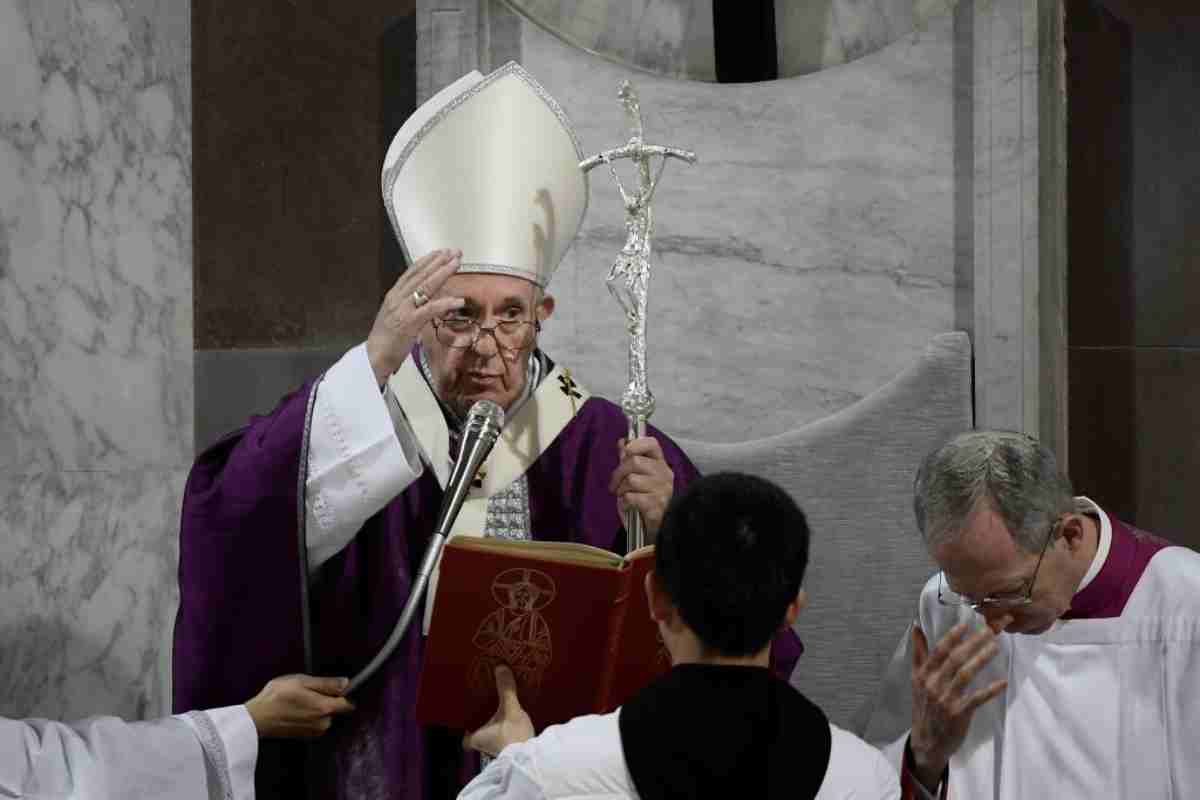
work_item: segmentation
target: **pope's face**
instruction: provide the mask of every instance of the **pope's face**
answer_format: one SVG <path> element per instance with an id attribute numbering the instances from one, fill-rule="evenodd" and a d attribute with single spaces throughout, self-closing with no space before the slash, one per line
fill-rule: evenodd
<path id="1" fill-rule="evenodd" d="M 446 343 L 447 328 L 438 333 L 432 323 L 422 331 L 421 342 L 426 354 L 436 393 L 455 413 L 465 417 L 474 402 L 483 399 L 495 401 L 507 412 L 524 390 L 527 361 L 536 341 L 519 351 L 499 347 L 496 337 L 482 330 L 473 346 L 453 347 Z M 486 329 L 510 321 L 544 322 L 553 313 L 554 301 L 550 295 L 541 296 L 535 284 L 520 278 L 502 275 L 469 273 L 452 275 L 437 295 L 464 298 L 464 306 L 452 315 L 459 319 L 469 319 Z"/>
<path id="2" fill-rule="evenodd" d="M 989 507 L 981 507 L 969 517 L 964 531 L 954 540 L 933 548 L 932 555 L 942 569 L 947 588 L 958 594 L 976 601 L 986 598 L 1017 598 L 1025 596 L 1031 579 L 1033 583 L 1031 603 L 1014 607 L 984 605 L 976 610 L 991 624 L 1008 615 L 1013 620 L 1006 629 L 1009 633 L 1039 634 L 1047 630 L 1070 606 L 1075 587 L 1070 558 L 1060 537 L 1050 542 L 1039 566 L 1039 552 L 1027 552 L 1018 546 L 999 515 Z"/>

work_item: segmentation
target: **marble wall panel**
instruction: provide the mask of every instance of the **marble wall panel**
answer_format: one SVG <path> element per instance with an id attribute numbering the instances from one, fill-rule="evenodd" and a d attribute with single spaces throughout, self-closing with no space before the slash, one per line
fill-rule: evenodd
<path id="1" fill-rule="evenodd" d="M 197 350 L 195 356 L 197 410 L 195 422 L 197 453 L 201 453 L 225 435 L 246 425 L 251 416 L 269 414 L 285 395 L 295 391 L 306 381 L 322 373 L 339 360 L 348 348 L 322 348 Z"/>
<path id="2" fill-rule="evenodd" d="M 195 265 L 195 346 L 199 349 L 323 347 L 334 341 L 354 341 L 369 329 L 379 302 L 402 262 L 384 214 L 378 190 L 380 167 L 392 134 L 415 108 L 411 69 L 414 28 L 412 0 L 368 0 L 330 5 L 274 0 L 195 0 L 192 83 L 195 94 Z"/>
<path id="3" fill-rule="evenodd" d="M 648 140 L 695 149 L 701 160 L 695 167 L 670 165 L 656 196 L 655 270 L 651 287 L 650 382 L 659 399 L 657 424 L 690 437 L 724 442 L 771 435 L 834 412 L 879 387 L 917 357 L 930 336 L 953 328 L 955 299 L 954 230 L 953 25 L 949 18 L 844 68 L 763 84 L 719 85 L 646 76 L 579 51 L 529 23 L 523 29 L 523 64 L 563 103 L 588 154 L 624 142 L 629 132 L 615 93 L 622 80 L 632 78 L 641 92 Z M 550 288 L 560 299 L 558 315 L 546 329 L 544 344 L 594 391 L 618 398 L 626 378 L 624 332 L 616 304 L 608 297 L 603 278 L 623 240 L 621 201 L 609 175 L 598 169 L 591 176 L 591 206 L 580 237 Z"/>
<path id="4" fill-rule="evenodd" d="M 438 90 L 472 69 L 478 69 L 485 73 L 512 60 L 521 60 L 521 22 L 517 13 L 501 0 L 409 0 L 415 9 L 417 36 L 417 102 L 424 102 Z"/>
<path id="5" fill-rule="evenodd" d="M 971 24 L 961 27 L 962 46 L 972 48 L 974 62 L 972 87 L 974 115 L 973 183 L 974 253 L 974 335 L 976 358 L 976 414 L 979 427 L 1022 430 L 1035 435 L 1039 434 L 1040 341 L 1038 323 L 1039 260 L 1038 187 L 1039 168 L 1037 4 L 1032 2 L 1012 1 L 974 4 Z"/>
<path id="6" fill-rule="evenodd" d="M 432 11 L 430 36 L 435 44 L 432 55 L 432 79 L 436 85 L 447 85 L 469 70 L 465 68 L 466 60 L 464 50 L 469 47 L 473 50 L 472 42 L 463 42 L 469 32 L 474 33 L 473 20 L 467 12 L 459 9 L 437 10 Z"/>
<path id="7" fill-rule="evenodd" d="M 643 0 L 639 2 L 600 2 L 586 0 L 508 0 L 509 4 L 534 21 L 573 45 L 625 64 L 665 76 L 716 81 L 713 4 L 704 0 Z"/>
<path id="8" fill-rule="evenodd" d="M 177 600 L 174 577 L 177 560 L 175 524 L 186 474 L 184 470 L 114 472 L 65 472 L 0 476 L 0 658 L 0 715 L 14 717 L 78 718 L 95 714 L 112 714 L 132 718 L 158 714 L 168 709 L 166 658 Z"/>
<path id="9" fill-rule="evenodd" d="M 71 717 L 110 712 L 132 717 L 161 713 L 165 708 L 165 643 L 174 606 L 175 548 L 180 490 L 192 453 L 191 129 L 187 0 L 0 0 L 0 295 L 0 714 Z"/>
<path id="10" fill-rule="evenodd" d="M 490 5 L 479 0 L 416 0 L 417 54 L 417 102 L 422 103 L 443 87 L 470 70 L 480 67 L 480 31 L 485 28 Z"/>
<path id="11" fill-rule="evenodd" d="M 1200 324 L 1197 320 L 1197 300 L 1200 296 L 1200 161 L 1200 106 L 1195 102 L 1200 81 L 1200 24 L 1166 30 L 1135 30 L 1132 45 L 1132 116 L 1138 123 L 1132 127 L 1132 217 L 1133 305 L 1135 316 L 1131 339 L 1140 346 L 1177 346 L 1200 347 Z"/>
<path id="12" fill-rule="evenodd" d="M 660 395 L 661 423 L 697 435 L 733 438 L 770 433 L 829 413 L 874 389 L 916 353 L 929 332 L 966 329 L 976 342 L 976 404 L 980 424 L 1038 432 L 1065 392 L 1060 341 L 1044 341 L 1064 312 L 1048 299 L 1041 263 L 1047 211 L 1038 205 L 1042 163 L 1039 70 L 1061 70 L 1061 42 L 1038 44 L 1049 4 L 1035 0 L 976 0 L 965 4 L 918 3 L 923 25 L 886 48 L 846 65 L 797 79 L 755 85 L 721 86 L 656 78 L 575 49 L 522 18 L 520 59 L 566 106 L 589 152 L 621 142 L 627 129 L 611 93 L 623 78 L 634 79 L 645 99 L 649 137 L 697 149 L 703 161 L 696 169 L 672 166 L 658 200 L 657 280 L 670 283 L 652 294 L 651 383 Z M 607 176 L 596 174 L 586 228 L 553 287 L 564 303 L 561 317 L 547 330 L 546 345 L 571 359 L 593 387 L 606 394 L 620 394 L 624 360 L 616 311 L 598 283 L 621 239 L 619 206 Z M 498 0 L 455 0 L 456 6 L 485 17 L 503 6 Z M 728 338 L 716 340 L 682 324 L 693 312 Z M 434 91 L 429 58 L 419 56 L 417 68 L 427 92 Z M 738 303 L 756 297 L 764 301 L 752 325 Z M 482 69 L 498 62 L 484 41 L 473 56 Z M 584 263 L 593 277 L 569 276 Z"/>
<path id="13" fill-rule="evenodd" d="M 578 47 L 635 68 L 670 77 L 716 81 L 713 4 L 708 0 L 653 0 L 606 2 L 595 0 L 505 0 L 531 20 Z M 774 0 L 779 76 L 788 77 L 814 72 L 851 61 L 881 49 L 946 14 L 955 6 L 957 0 Z"/>
<path id="14" fill-rule="evenodd" d="M 190 124 L 187 70 L 177 54 L 186 47 L 186 30 L 154 28 L 165 3 L 141 2 L 37 3 L 0 0 L 0 48 L 5 54 L 5 77 L 0 85 L 0 238 L 5 242 L 0 270 L 0 471 L 47 469 L 128 469 L 176 466 L 189 460 L 192 442 Z M 188 3 L 179 0 L 175 11 L 186 19 Z"/>

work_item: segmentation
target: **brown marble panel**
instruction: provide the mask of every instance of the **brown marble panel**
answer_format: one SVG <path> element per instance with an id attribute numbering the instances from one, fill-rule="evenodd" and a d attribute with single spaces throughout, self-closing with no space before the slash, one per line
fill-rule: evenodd
<path id="1" fill-rule="evenodd" d="M 1200 493 L 1194 490 L 1200 471 L 1200 348 L 1142 348 L 1090 349 L 1072 348 L 1070 354 L 1071 472 L 1077 491 L 1088 495 L 1123 518 L 1174 541 L 1200 550 L 1200 528 L 1194 523 L 1200 512 Z"/>
<path id="2" fill-rule="evenodd" d="M 1161 30 L 1134 30 L 1133 159 L 1134 284 L 1135 342 L 1139 345 L 1200 346 L 1200 147 L 1200 104 L 1197 100 L 1200 83 L 1200 30 L 1176 29 Z"/>
<path id="3" fill-rule="evenodd" d="M 1137 447 L 1135 460 L 1137 519 L 1140 524 L 1176 542 L 1200 549 L 1200 527 L 1195 523 L 1200 516 L 1200 492 L 1195 491 L 1200 475 L 1200 348 L 1137 348 L 1134 360 Z"/>
<path id="4" fill-rule="evenodd" d="M 1200 289 L 1200 153 L 1194 145 L 1200 138 L 1200 105 L 1193 101 L 1200 76 L 1200 29 L 1178 26 L 1165 29 L 1142 25 L 1132 26 L 1105 10 L 1099 0 L 1070 0 L 1067 5 L 1069 128 L 1070 343 L 1085 346 L 1200 346 L 1196 307 Z"/>
<path id="5" fill-rule="evenodd" d="M 1132 348 L 1107 349 L 1070 347 L 1068 360 L 1069 434 L 1070 471 L 1076 493 L 1087 495 L 1125 520 L 1136 521 L 1137 444 L 1135 440 L 1134 355 Z"/>
<path id="6" fill-rule="evenodd" d="M 195 353 L 196 394 L 195 407 L 195 451 L 202 452 L 226 434 L 248 423 L 251 416 L 266 414 L 276 407 L 282 398 L 295 391 L 306 381 L 314 378 L 334 364 L 345 352 L 340 348 L 272 348 L 274 349 L 202 350 Z"/>
<path id="7" fill-rule="evenodd" d="M 410 0 L 361 0 L 356 3 L 218 0 L 195 0 L 193 7 L 195 342 L 199 349 L 347 344 L 365 336 L 383 291 L 400 267 L 381 206 L 378 174 L 388 139 L 415 105 L 415 4 Z"/>
<path id="8" fill-rule="evenodd" d="M 1200 9 L 1193 0 L 1098 0 L 1102 5 L 1125 21 L 1141 30 L 1149 30 L 1171 28 L 1177 29 L 1184 26 L 1200 27 Z"/>
<path id="9" fill-rule="evenodd" d="M 1068 115 L 1068 271 L 1069 341 L 1072 346 L 1132 346 L 1134 329 L 1132 192 L 1131 33 L 1128 26 L 1099 6 L 1095 0 L 1066 0 L 1066 27 Z"/>

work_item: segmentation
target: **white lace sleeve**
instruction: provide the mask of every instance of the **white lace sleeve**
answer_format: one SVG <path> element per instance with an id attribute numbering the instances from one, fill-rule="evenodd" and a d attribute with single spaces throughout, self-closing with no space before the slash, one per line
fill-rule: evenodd
<path id="1" fill-rule="evenodd" d="M 363 343 L 346 353 L 325 375 L 317 390 L 310 432 L 306 494 L 306 524 L 310 570 L 314 571 L 348 544 L 365 522 L 420 476 L 424 469 L 415 438 L 402 414 L 391 412 L 376 382 Z"/>

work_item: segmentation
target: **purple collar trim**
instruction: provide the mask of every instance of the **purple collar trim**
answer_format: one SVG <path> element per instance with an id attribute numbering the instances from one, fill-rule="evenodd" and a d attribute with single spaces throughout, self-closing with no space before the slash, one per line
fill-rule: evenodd
<path id="1" fill-rule="evenodd" d="M 1112 537 L 1108 557 L 1098 573 L 1088 586 L 1074 596 L 1071 607 L 1061 619 L 1106 619 L 1120 616 L 1130 596 L 1153 556 L 1160 550 L 1171 545 L 1166 541 L 1153 535 L 1136 529 L 1110 516 Z"/>

